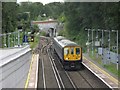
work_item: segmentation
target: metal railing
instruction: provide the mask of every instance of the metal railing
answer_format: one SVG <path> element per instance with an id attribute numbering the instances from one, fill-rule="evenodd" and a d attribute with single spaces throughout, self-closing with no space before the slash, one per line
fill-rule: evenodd
<path id="1" fill-rule="evenodd" d="M 5 48 L 16 47 L 20 47 L 22 44 L 22 32 L 20 32 L 19 30 L 14 32 L 9 33 L 1 34 L 0 35 L 1 42 L 0 43 L 2 43 L 2 47 L 0 47 L 1 48 Z"/>

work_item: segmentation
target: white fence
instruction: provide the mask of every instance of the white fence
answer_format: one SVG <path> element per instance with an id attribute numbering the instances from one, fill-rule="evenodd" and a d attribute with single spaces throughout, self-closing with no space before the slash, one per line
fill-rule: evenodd
<path id="1" fill-rule="evenodd" d="M 117 53 L 113 52 L 110 51 L 109 53 L 109 50 L 106 48 L 105 48 L 102 50 L 102 48 L 98 48 L 98 54 L 101 55 L 102 55 L 102 51 L 103 51 L 103 60 L 106 62 L 104 63 L 111 62 L 115 64 L 117 64 L 117 60 L 118 60 L 120 56 L 119 54 L 117 59 Z"/>

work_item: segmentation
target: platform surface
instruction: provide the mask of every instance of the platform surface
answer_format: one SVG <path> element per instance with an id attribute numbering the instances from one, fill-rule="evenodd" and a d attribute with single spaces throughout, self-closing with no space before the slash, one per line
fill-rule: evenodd
<path id="1" fill-rule="evenodd" d="M 101 66 L 97 64 L 94 62 L 93 61 L 88 55 L 84 54 L 83 57 L 83 64 L 94 74 L 105 83 L 108 87 L 113 89 L 114 88 L 118 88 L 118 79 L 114 77 L 109 73 Z"/>

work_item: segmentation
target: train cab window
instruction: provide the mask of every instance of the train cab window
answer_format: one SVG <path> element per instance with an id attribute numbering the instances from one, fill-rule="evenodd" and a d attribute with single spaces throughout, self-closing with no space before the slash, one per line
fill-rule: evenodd
<path id="1" fill-rule="evenodd" d="M 76 48 L 76 54 L 80 54 L 80 48 Z"/>
<path id="2" fill-rule="evenodd" d="M 71 48 L 71 54 L 74 54 L 74 48 Z"/>
<path id="3" fill-rule="evenodd" d="M 67 55 L 69 54 L 69 48 L 64 48 L 64 54 Z"/>

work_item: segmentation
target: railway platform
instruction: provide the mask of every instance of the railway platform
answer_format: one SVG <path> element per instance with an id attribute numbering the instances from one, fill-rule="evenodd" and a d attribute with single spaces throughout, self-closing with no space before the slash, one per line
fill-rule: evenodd
<path id="1" fill-rule="evenodd" d="M 112 76 L 102 68 L 94 62 L 92 62 L 92 61 L 87 55 L 83 54 L 83 65 L 85 65 L 85 67 L 86 67 L 96 76 L 106 84 L 109 88 L 113 89 L 118 88 L 118 80 Z M 31 61 L 30 68 L 27 80 L 26 79 L 26 83 L 25 88 L 35 88 L 36 89 L 37 88 L 38 76 L 38 70 L 39 56 L 38 54 L 33 54 L 32 60 Z"/>
<path id="2" fill-rule="evenodd" d="M 29 71 L 25 85 L 25 90 L 28 88 L 35 88 L 36 89 L 37 88 L 38 74 L 38 69 L 39 55 L 38 54 L 34 54 L 33 53 L 32 58 L 30 65 Z"/>
<path id="3" fill-rule="evenodd" d="M 104 68 L 92 60 L 87 54 L 83 54 L 83 65 L 89 69 L 92 73 L 105 83 L 109 88 L 113 89 L 118 88 L 119 85 L 118 84 L 119 81 L 118 81 L 117 77 L 113 76 L 111 73 L 106 70 L 104 69 L 106 68 Z"/>

